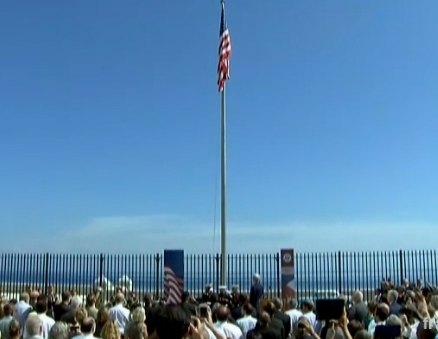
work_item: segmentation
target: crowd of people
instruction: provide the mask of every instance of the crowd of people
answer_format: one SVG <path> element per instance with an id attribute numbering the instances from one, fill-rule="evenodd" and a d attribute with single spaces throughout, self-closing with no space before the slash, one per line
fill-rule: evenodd
<path id="1" fill-rule="evenodd" d="M 182 294 L 181 304 L 167 304 L 165 299 L 155 300 L 147 293 L 141 302 L 132 292 L 127 297 L 122 289 L 117 289 L 109 302 L 104 302 L 100 287 L 87 296 L 85 302 L 73 291 L 66 291 L 58 298 L 53 287 L 46 294 L 30 289 L 22 293 L 17 301 L 2 297 L 0 308 L 0 339 L 91 339 L 95 338 L 112 339 L 315 339 L 437 339 L 438 311 L 438 295 L 433 289 L 410 285 L 406 282 L 399 286 L 385 280 L 372 300 L 365 302 L 361 291 L 355 291 L 350 298 L 339 296 L 337 301 L 342 300 L 341 316 L 332 317 L 321 321 L 317 303 L 308 299 L 299 305 L 296 299 L 283 300 L 279 298 L 269 299 L 263 294 L 263 286 L 259 276 L 255 275 L 250 294 L 240 293 L 238 286 L 234 286 L 229 293 L 223 285 L 216 294 L 208 285 L 201 301 L 197 301 L 186 292 Z M 382 331 L 381 328 L 395 329 L 399 331 Z"/>

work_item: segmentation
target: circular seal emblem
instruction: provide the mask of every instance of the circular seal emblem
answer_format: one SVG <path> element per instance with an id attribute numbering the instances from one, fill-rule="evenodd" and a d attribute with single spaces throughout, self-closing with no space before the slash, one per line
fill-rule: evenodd
<path id="1" fill-rule="evenodd" d="M 291 262 L 292 258 L 290 254 L 288 253 L 286 253 L 285 255 L 284 253 L 283 260 L 286 264 L 287 263 Z"/>

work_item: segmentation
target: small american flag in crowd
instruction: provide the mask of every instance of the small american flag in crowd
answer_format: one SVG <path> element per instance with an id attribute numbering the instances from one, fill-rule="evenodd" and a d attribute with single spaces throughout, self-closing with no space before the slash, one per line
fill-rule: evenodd
<path id="1" fill-rule="evenodd" d="M 181 303 L 182 299 L 182 295 L 184 288 L 184 274 L 183 251 L 172 251 L 168 250 L 170 251 L 165 251 L 164 270 L 164 292 L 168 303 L 173 304 L 177 304 Z"/>
<path id="2" fill-rule="evenodd" d="M 225 12 L 224 1 L 222 1 L 222 8 L 220 28 L 219 58 L 218 67 L 218 88 L 220 93 L 224 90 L 225 82 L 228 80 L 230 76 L 229 61 L 231 53 L 231 43 L 230 36 L 225 17 Z"/>

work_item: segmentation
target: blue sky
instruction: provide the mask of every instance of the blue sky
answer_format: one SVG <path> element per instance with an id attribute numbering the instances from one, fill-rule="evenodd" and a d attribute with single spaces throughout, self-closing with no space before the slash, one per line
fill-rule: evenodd
<path id="1" fill-rule="evenodd" d="M 2 232 L 2 249 L 20 251 L 155 252 L 167 248 L 183 248 L 188 252 L 219 251 L 219 127 L 220 100 L 216 86 L 216 74 L 220 1 L 84 1 L 4 1 L 0 6 L 0 68 L 0 225 Z M 228 119 L 228 211 L 230 252 L 273 252 L 283 247 L 293 247 L 300 251 L 435 248 L 438 219 L 438 95 L 437 1 L 370 1 L 229 1 L 226 8 L 233 49 L 227 97 Z"/>

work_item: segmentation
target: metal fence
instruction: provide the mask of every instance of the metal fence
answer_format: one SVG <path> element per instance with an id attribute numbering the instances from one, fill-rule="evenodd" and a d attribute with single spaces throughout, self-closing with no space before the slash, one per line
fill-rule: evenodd
<path id="1" fill-rule="evenodd" d="M 58 290 L 75 289 L 81 294 L 90 293 L 95 285 L 102 285 L 108 297 L 112 292 L 114 287 L 122 284 L 127 280 L 132 281 L 132 290 L 139 295 L 150 293 L 161 297 L 163 290 L 163 254 L 127 255 L 108 255 L 104 254 L 90 255 L 40 254 L 13 254 L 5 253 L 0 255 L 0 282 L 3 292 L 16 295 L 30 286 L 46 291 L 51 284 Z M 295 253 L 295 285 L 299 299 L 312 298 L 325 292 L 347 294 L 356 289 L 363 290 L 366 297 L 370 297 L 382 279 L 390 278 L 394 283 L 401 283 L 406 277 L 410 281 L 422 280 L 438 286 L 436 250 L 418 251 L 369 252 Z M 270 254 L 242 255 L 227 255 L 228 271 L 228 287 L 236 283 L 244 291 L 249 291 L 253 274 L 260 273 L 268 296 L 279 296 L 281 292 L 281 277 L 280 256 L 277 252 Z M 200 296 L 206 284 L 211 283 L 216 290 L 220 282 L 221 255 L 185 255 L 185 289 L 196 296 Z"/>

